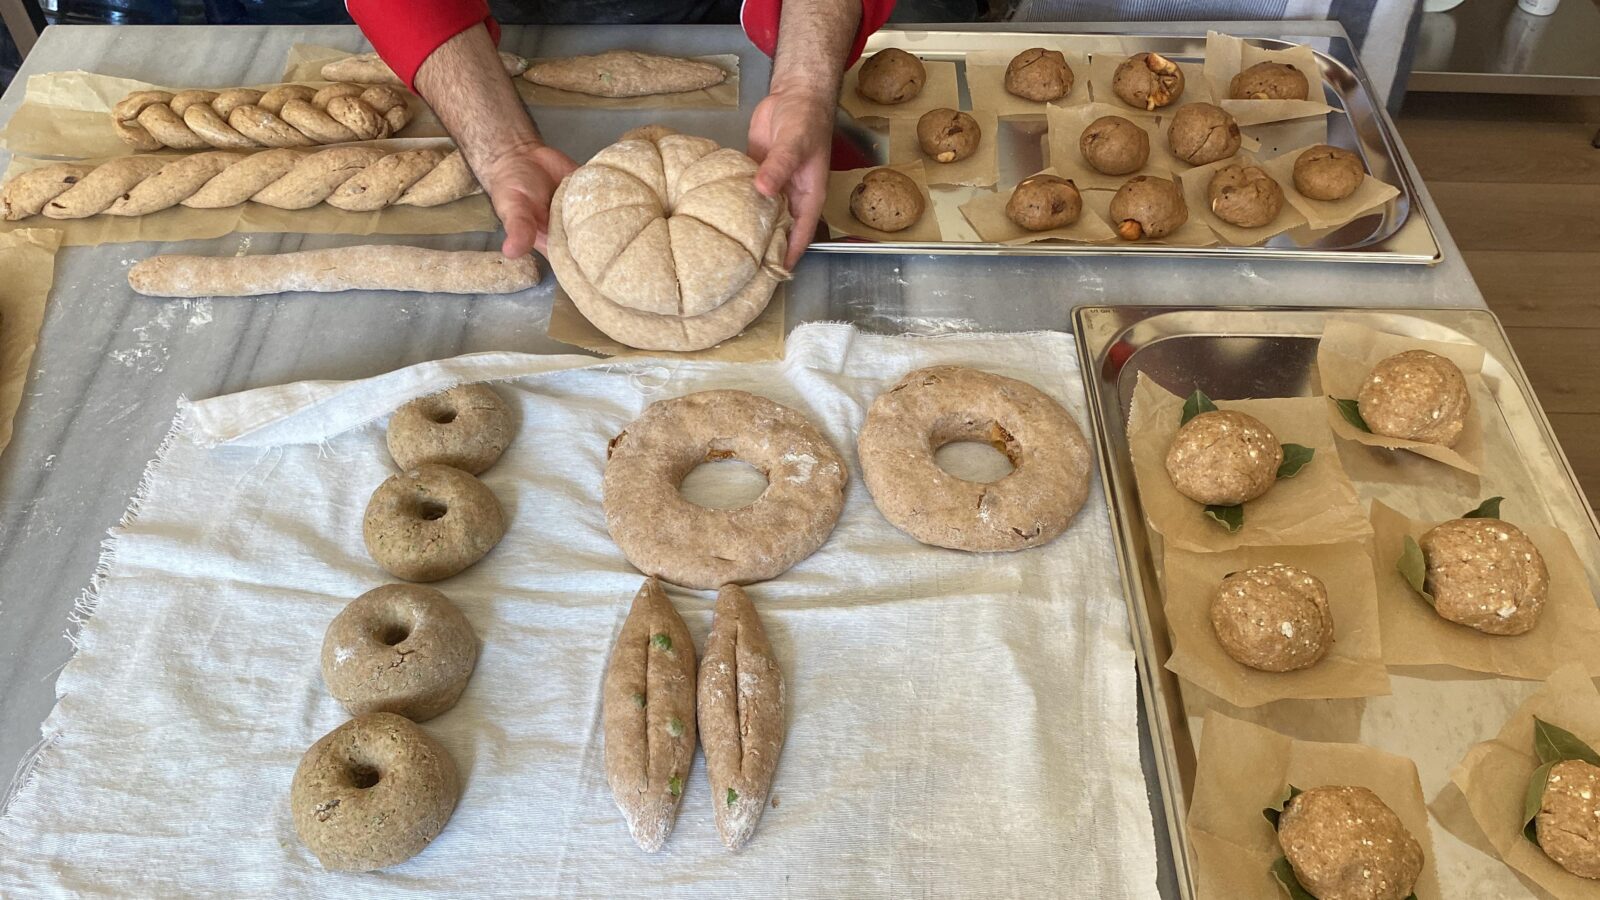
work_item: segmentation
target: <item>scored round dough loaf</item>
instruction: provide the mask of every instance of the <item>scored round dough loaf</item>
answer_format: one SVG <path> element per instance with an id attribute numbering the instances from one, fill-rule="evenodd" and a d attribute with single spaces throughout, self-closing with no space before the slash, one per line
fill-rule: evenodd
<path id="1" fill-rule="evenodd" d="M 1261 496 L 1273 485 L 1284 455 L 1278 439 L 1266 425 L 1248 414 L 1230 410 L 1218 410 L 1197 415 L 1179 429 L 1169 449 L 1165 465 L 1174 486 L 1180 493 L 1201 504 L 1229 506 L 1240 504 Z"/>
<path id="2" fill-rule="evenodd" d="M 1372 790 L 1357 786 L 1323 786 L 1307 790 L 1288 801 L 1278 823 L 1278 840 L 1297 879 L 1314 897 L 1369 900 L 1401 900 L 1411 894 L 1423 866 L 1422 848 L 1395 813 Z"/>
<path id="3" fill-rule="evenodd" d="M 1204 165 L 1233 156 L 1241 146 L 1242 136 L 1236 121 L 1226 111 L 1210 103 L 1194 102 L 1182 106 L 1172 115 L 1168 133 L 1169 147 L 1174 156 L 1193 165 Z"/>

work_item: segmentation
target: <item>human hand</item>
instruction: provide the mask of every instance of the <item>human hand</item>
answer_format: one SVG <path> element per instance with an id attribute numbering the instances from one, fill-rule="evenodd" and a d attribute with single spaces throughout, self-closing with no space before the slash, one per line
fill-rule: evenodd
<path id="1" fill-rule="evenodd" d="M 534 249 L 545 251 L 551 199 L 560 181 L 578 166 L 572 159 L 560 151 L 540 142 L 516 144 L 491 159 L 480 174 L 480 180 L 506 232 L 502 253 L 509 258 L 525 256 Z"/>
<path id="2" fill-rule="evenodd" d="M 748 138 L 749 153 L 760 165 L 755 181 L 757 191 L 769 197 L 787 194 L 791 215 L 796 219 L 791 229 L 785 268 L 793 269 L 814 235 L 824 201 L 831 153 L 835 111 L 835 93 L 797 88 L 775 87 L 753 112 Z"/>

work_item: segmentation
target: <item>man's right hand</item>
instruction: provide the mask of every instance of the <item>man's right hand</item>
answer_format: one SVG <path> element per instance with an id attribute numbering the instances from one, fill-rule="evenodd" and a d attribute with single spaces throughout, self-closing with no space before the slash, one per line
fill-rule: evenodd
<path id="1" fill-rule="evenodd" d="M 538 142 L 528 142 L 515 145 L 486 162 L 478 175 L 507 234 L 501 251 L 507 258 L 526 256 L 532 249 L 545 250 L 551 201 L 554 192 L 563 178 L 578 166 L 572 159 L 560 151 Z"/>

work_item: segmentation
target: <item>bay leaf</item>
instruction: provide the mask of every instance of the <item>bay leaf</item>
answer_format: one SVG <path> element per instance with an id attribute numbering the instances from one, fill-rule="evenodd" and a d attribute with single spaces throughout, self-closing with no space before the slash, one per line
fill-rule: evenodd
<path id="1" fill-rule="evenodd" d="M 1425 589 L 1426 577 L 1426 562 L 1423 552 L 1415 539 L 1408 535 L 1404 540 L 1404 550 L 1397 563 L 1397 569 L 1416 593 L 1431 605 L 1435 602 L 1434 597 Z"/>
<path id="2" fill-rule="evenodd" d="M 1186 424 L 1196 416 L 1203 413 L 1217 411 L 1217 407 L 1205 393 L 1197 387 L 1193 393 L 1187 398 L 1183 406 L 1180 425 Z"/>
<path id="3" fill-rule="evenodd" d="M 1204 509 L 1205 514 L 1224 526 L 1230 533 L 1237 532 L 1242 526 L 1244 522 L 1244 511 L 1242 505 L 1225 506 L 1217 505 L 1207 505 Z"/>
<path id="4" fill-rule="evenodd" d="M 1534 742 L 1536 755 L 1542 763 L 1551 763 L 1568 760 L 1581 760 L 1600 767 L 1600 755 L 1584 741 L 1569 731 L 1535 717 L 1534 722 Z"/>
<path id="5" fill-rule="evenodd" d="M 1372 433 L 1371 429 L 1360 414 L 1358 402 L 1354 399 L 1342 399 L 1330 397 L 1328 398 L 1333 401 L 1344 419 L 1354 427 L 1365 433 Z"/>
<path id="6" fill-rule="evenodd" d="M 1500 496 L 1496 496 L 1484 500 L 1477 508 L 1464 514 L 1461 518 L 1500 518 L 1500 506 L 1504 498 Z"/>
<path id="7" fill-rule="evenodd" d="M 1522 833 L 1527 840 L 1538 846 L 1536 818 L 1542 806 L 1542 800 L 1548 781 L 1548 776 L 1556 761 L 1551 761 L 1541 766 L 1531 775 L 1525 795 Z"/>
<path id="8" fill-rule="evenodd" d="M 1307 891 L 1299 881 L 1286 857 L 1280 857 L 1271 865 L 1271 872 L 1289 898 L 1293 900 L 1318 900 L 1312 894 Z"/>
<path id="9" fill-rule="evenodd" d="M 1286 443 L 1282 445 L 1283 455 L 1283 461 L 1277 471 L 1276 477 L 1281 479 L 1295 476 L 1304 466 L 1312 461 L 1315 452 L 1313 448 L 1291 443 Z"/>
<path id="10" fill-rule="evenodd" d="M 1291 783 L 1287 788 L 1282 798 L 1275 806 L 1263 809 L 1263 815 L 1276 831 L 1282 813 L 1290 801 L 1303 792 Z"/>

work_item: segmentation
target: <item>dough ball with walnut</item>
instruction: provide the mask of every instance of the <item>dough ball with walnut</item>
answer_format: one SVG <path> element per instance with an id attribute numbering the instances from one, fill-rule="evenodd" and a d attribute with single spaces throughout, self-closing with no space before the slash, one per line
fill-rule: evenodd
<path id="1" fill-rule="evenodd" d="M 1324 658 L 1334 639 L 1334 626 L 1324 584 L 1311 574 L 1291 565 L 1270 564 L 1232 573 L 1221 581 L 1209 614 L 1216 637 L 1226 653 L 1240 664 L 1262 671 L 1283 672 L 1306 668 Z"/>
<path id="2" fill-rule="evenodd" d="M 1447 358 L 1424 350 L 1410 350 L 1385 358 L 1374 367 L 1360 388 L 1357 397 L 1359 413 L 1373 433 L 1446 446 L 1454 446 L 1463 432 L 1471 401 L 1466 381 L 1460 369 Z"/>
<path id="3" fill-rule="evenodd" d="M 1112 91 L 1121 100 L 1131 106 L 1149 111 L 1167 106 L 1180 98 L 1185 86 L 1184 74 L 1177 64 L 1156 53 L 1147 52 L 1133 55 L 1120 64 L 1113 74 Z"/>
<path id="4" fill-rule="evenodd" d="M 975 119 L 968 113 L 947 108 L 937 108 L 924 114 L 919 118 L 916 128 L 917 139 L 924 154 L 940 163 L 951 163 L 967 159 L 975 153 L 982 138 L 981 129 Z"/>
<path id="5" fill-rule="evenodd" d="M 909 228 L 919 220 L 924 211 L 924 198 L 916 183 L 908 176 L 894 169 L 879 168 L 868 172 L 852 191 L 850 198 L 850 211 L 859 221 L 871 228 L 886 232 L 898 232 Z"/>
<path id="6" fill-rule="evenodd" d="M 1120 116 L 1103 116 L 1090 123 L 1080 137 L 1080 152 L 1088 165 L 1100 173 L 1108 175 L 1127 175 L 1142 169 L 1148 161 L 1150 149 L 1148 132 L 1127 118 Z"/>
<path id="7" fill-rule="evenodd" d="M 1284 455 L 1279 440 L 1264 423 L 1250 415 L 1232 410 L 1217 410 L 1197 415 L 1179 429 L 1168 451 L 1164 464 L 1175 488 L 1186 497 L 1206 505 L 1233 506 L 1258 498 L 1274 484 Z"/>
<path id="8" fill-rule="evenodd" d="M 1063 227 L 1077 220 L 1082 210 L 1081 197 L 1074 183 L 1070 180 L 1047 174 L 1038 174 L 1025 179 L 1015 187 L 1005 207 L 1006 216 L 1014 223 L 1025 230 L 1037 232 Z"/>
<path id="9" fill-rule="evenodd" d="M 1441 523 L 1424 534 L 1419 542 L 1426 564 L 1425 588 L 1433 598 L 1434 611 L 1444 619 L 1493 635 L 1518 635 L 1533 629 L 1546 602 L 1550 576 L 1539 549 L 1516 526 L 1496 518 L 1462 518 Z"/>
<path id="10" fill-rule="evenodd" d="M 1549 858 L 1568 871 L 1583 878 L 1600 879 L 1600 768 L 1584 760 L 1563 760 L 1553 765 L 1546 778 L 1546 787 L 1536 819 L 1536 832 L 1539 845 Z"/>
<path id="11" fill-rule="evenodd" d="M 1297 69 L 1289 65 L 1273 62 L 1261 62 L 1248 67 L 1234 76 L 1230 83 L 1230 98 L 1238 100 L 1307 100 L 1309 93 L 1307 77 Z"/>
<path id="12" fill-rule="evenodd" d="M 1293 179 L 1296 190 L 1308 198 L 1326 201 L 1341 200 L 1353 194 L 1364 180 L 1365 170 L 1359 156 L 1348 150 L 1328 145 L 1316 145 L 1302 152 L 1293 165 Z"/>
<path id="13" fill-rule="evenodd" d="M 1055 101 L 1067 96 L 1070 92 L 1074 82 L 1074 74 L 1061 51 L 1041 48 L 1030 48 L 1015 56 L 1008 65 L 1004 80 L 1004 87 L 1009 93 L 1032 101 L 1043 102 Z"/>
<path id="14" fill-rule="evenodd" d="M 1212 213 L 1224 221 L 1242 228 L 1253 228 L 1265 226 L 1277 218 L 1284 204 L 1284 196 L 1281 186 L 1259 167 L 1234 164 L 1216 170 L 1209 184 L 1208 193 Z"/>
<path id="15" fill-rule="evenodd" d="M 1127 181 L 1113 196 L 1109 211 L 1118 235 L 1126 240 L 1137 240 L 1141 238 L 1161 238 L 1177 230 L 1188 220 L 1187 204 L 1173 180 L 1150 176 L 1136 176 Z"/>
<path id="16" fill-rule="evenodd" d="M 1288 802 L 1278 820 L 1278 842 L 1298 881 L 1313 897 L 1346 900 L 1401 900 L 1411 894 L 1424 866 L 1421 846 L 1390 807 L 1368 788 L 1353 786 L 1322 786 L 1303 791 Z"/>
<path id="17" fill-rule="evenodd" d="M 1211 103 L 1195 102 L 1179 108 L 1173 116 L 1168 131 L 1169 146 L 1174 156 L 1193 165 L 1204 165 L 1234 156 L 1241 146 L 1242 138 L 1238 125 L 1230 114 Z"/>
<path id="18" fill-rule="evenodd" d="M 885 48 L 866 60 L 858 69 L 857 92 L 862 98 L 879 104 L 892 105 L 908 102 L 919 95 L 926 81 L 926 69 L 919 58 L 898 48 Z"/>

